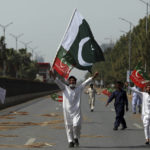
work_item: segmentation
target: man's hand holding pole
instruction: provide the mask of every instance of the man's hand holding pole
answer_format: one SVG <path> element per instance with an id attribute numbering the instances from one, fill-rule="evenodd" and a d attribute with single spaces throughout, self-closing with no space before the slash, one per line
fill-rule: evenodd
<path id="1" fill-rule="evenodd" d="M 100 73 L 96 72 L 95 72 L 93 76 L 93 79 L 95 79 L 98 75 Z"/>

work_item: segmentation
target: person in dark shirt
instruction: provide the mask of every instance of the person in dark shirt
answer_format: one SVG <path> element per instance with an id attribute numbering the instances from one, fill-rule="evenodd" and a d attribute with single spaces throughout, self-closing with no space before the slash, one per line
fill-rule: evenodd
<path id="1" fill-rule="evenodd" d="M 126 122 L 124 118 L 125 110 L 125 105 L 126 107 L 126 111 L 128 111 L 128 100 L 127 96 L 126 91 L 123 90 L 123 83 L 119 81 L 118 81 L 115 86 L 116 86 L 116 91 L 113 92 L 109 98 L 106 104 L 107 107 L 109 103 L 114 99 L 115 99 L 114 105 L 116 114 L 116 119 L 115 121 L 113 130 L 118 130 L 119 125 L 122 124 L 122 130 L 126 129 L 127 127 Z"/>

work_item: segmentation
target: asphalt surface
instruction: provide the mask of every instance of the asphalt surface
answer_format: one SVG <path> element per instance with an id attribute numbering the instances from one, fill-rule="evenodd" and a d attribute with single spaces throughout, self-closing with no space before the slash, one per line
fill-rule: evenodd
<path id="1" fill-rule="evenodd" d="M 65 150 L 69 149 L 67 141 L 66 132 L 64 126 L 62 108 L 62 103 L 59 103 L 52 100 L 50 96 L 45 96 L 28 102 L 23 104 L 8 108 L 0 111 L 0 149 L 5 150 L 34 150 L 32 149 L 41 150 Z M 129 112 L 126 113 L 125 118 L 126 119 L 128 128 L 123 131 L 119 129 L 118 131 L 113 131 L 113 125 L 115 117 L 113 102 L 107 108 L 105 105 L 107 97 L 103 95 L 97 95 L 96 98 L 95 108 L 94 112 L 90 112 L 88 101 L 88 95 L 83 93 L 82 98 L 82 111 L 83 119 L 80 142 L 80 148 L 73 148 L 71 149 L 88 150 L 113 150 L 111 149 L 120 150 L 126 150 L 137 149 L 141 150 L 146 149 L 150 149 L 150 146 L 145 146 L 144 132 L 142 122 L 139 114 L 133 115 L 131 111 L 131 105 Z"/>

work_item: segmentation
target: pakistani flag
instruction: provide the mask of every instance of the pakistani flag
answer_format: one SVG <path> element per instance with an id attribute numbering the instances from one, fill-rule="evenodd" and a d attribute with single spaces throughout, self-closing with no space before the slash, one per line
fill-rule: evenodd
<path id="1" fill-rule="evenodd" d="M 67 78 L 72 68 L 75 67 L 82 70 L 87 70 L 91 71 L 91 70 L 93 63 L 100 61 L 104 61 L 104 57 L 102 51 L 100 47 L 95 40 L 90 28 L 87 22 L 77 10 L 75 10 L 75 11 L 72 18 L 68 28 L 66 32 L 60 47 L 53 65 L 54 70 L 56 70 L 59 74 L 65 78 Z"/>

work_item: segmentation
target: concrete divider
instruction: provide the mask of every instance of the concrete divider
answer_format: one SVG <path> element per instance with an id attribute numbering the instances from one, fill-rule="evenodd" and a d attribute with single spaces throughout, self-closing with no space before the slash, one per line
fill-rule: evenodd
<path id="1" fill-rule="evenodd" d="M 16 105 L 22 103 L 32 100 L 32 99 L 44 96 L 49 95 L 55 92 L 58 92 L 59 90 L 60 89 L 56 90 L 48 91 L 43 92 L 26 94 L 15 96 L 10 97 L 6 97 L 5 102 L 4 104 L 0 104 L 0 110 L 1 110 L 8 107 Z"/>
<path id="2" fill-rule="evenodd" d="M 6 89 L 6 96 L 5 103 L 3 104 L 0 103 L 0 109 L 4 109 L 4 108 L 8 107 L 25 102 L 33 99 L 39 97 L 46 95 L 53 93 L 51 92 L 59 91 L 59 90 L 58 86 L 54 83 L 46 83 L 34 81 L 18 79 L 13 79 L 1 77 L 0 80 L 0 87 Z"/>

